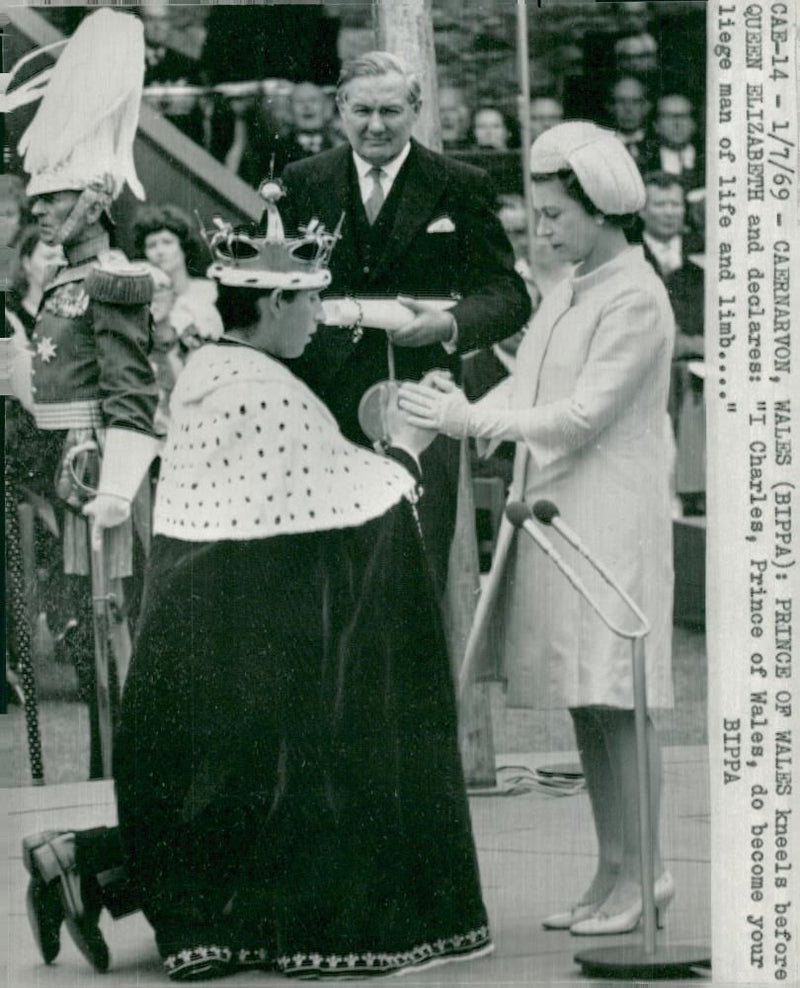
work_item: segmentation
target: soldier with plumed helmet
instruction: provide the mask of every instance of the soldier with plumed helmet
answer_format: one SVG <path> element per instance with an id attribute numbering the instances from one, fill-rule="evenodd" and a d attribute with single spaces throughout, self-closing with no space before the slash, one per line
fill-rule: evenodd
<path id="1" fill-rule="evenodd" d="M 103 561 L 104 579 L 121 595 L 120 579 L 133 575 L 132 505 L 157 449 L 152 422 L 158 394 L 149 361 L 151 278 L 146 269 L 129 264 L 123 253 L 111 249 L 111 206 L 127 184 L 140 200 L 145 194 L 135 170 L 132 150 L 138 121 L 144 62 L 142 22 L 129 15 L 103 8 L 87 17 L 64 46 L 55 65 L 0 96 L 0 108 L 6 112 L 41 98 L 36 114 L 20 140 L 19 151 L 29 177 L 27 191 L 42 243 L 60 247 L 54 274 L 46 286 L 30 339 L 30 397 L 37 428 L 64 433 L 63 462 L 56 481 L 56 493 L 67 505 L 63 523 L 65 573 L 83 578 L 91 573 L 91 549 Z M 109 770 L 110 745 L 105 742 L 101 768 L 97 732 L 110 738 L 110 724 L 92 710 L 91 776 Z M 91 706 L 94 688 L 81 653 L 77 662 Z M 120 655 L 119 679 L 124 678 L 126 656 Z"/>

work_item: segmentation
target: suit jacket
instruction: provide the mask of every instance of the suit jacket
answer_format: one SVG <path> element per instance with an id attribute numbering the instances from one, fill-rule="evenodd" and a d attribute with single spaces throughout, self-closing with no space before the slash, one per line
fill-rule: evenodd
<path id="1" fill-rule="evenodd" d="M 694 142 L 695 152 L 694 166 L 690 169 L 683 169 L 679 177 L 686 191 L 705 186 L 705 150 L 702 142 Z M 661 155 L 661 143 L 656 139 L 650 139 L 643 144 L 642 154 L 638 162 L 641 173 L 645 175 L 650 172 L 663 171 Z"/>
<path id="2" fill-rule="evenodd" d="M 704 243 L 702 239 L 695 231 L 688 230 L 682 234 L 681 252 L 682 260 L 682 267 L 693 262 L 688 259 L 694 254 L 702 254 L 704 250 Z M 663 281 L 664 276 L 658 262 L 646 241 L 642 235 L 640 230 L 638 235 L 632 238 L 634 242 L 641 243 L 645 258 L 654 268 Z"/>
<path id="3" fill-rule="evenodd" d="M 464 352 L 496 342 L 516 332 L 530 316 L 530 302 L 522 280 L 515 271 L 512 249 L 495 215 L 487 173 L 428 150 L 412 140 L 412 148 L 372 229 L 367 224 L 350 147 L 345 145 L 289 165 L 282 175 L 288 192 L 283 213 L 290 229 L 315 217 L 332 230 L 344 213 L 342 236 L 331 257 L 332 286 L 327 293 L 393 297 L 400 293 L 421 296 L 459 298 L 452 311 L 458 323 L 458 351 Z M 321 328 L 293 369 L 327 403 L 348 438 L 366 442 L 356 420 L 360 397 L 372 384 L 388 376 L 387 339 L 384 331 L 367 328 L 358 342 L 347 329 Z M 458 371 L 458 358 L 449 356 L 440 344 L 416 348 L 395 347 L 397 378 L 418 380 L 429 369 L 443 366 Z M 449 218 L 452 232 L 427 232 L 433 220 Z"/>

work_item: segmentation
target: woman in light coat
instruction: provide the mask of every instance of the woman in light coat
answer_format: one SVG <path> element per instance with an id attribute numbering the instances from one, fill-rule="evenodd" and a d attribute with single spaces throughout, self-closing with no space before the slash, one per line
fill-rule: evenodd
<path id="1" fill-rule="evenodd" d="M 604 562 L 648 617 L 652 630 L 644 641 L 649 707 L 672 706 L 671 661 L 672 558 L 665 419 L 674 323 L 667 292 L 638 247 L 628 245 L 623 228 L 645 200 L 638 169 L 619 140 L 591 123 L 571 122 L 551 128 L 533 144 L 532 164 L 538 235 L 548 239 L 556 253 L 577 267 L 545 297 L 519 349 L 515 374 L 473 405 L 444 373 L 432 386 L 404 383 L 399 402 L 412 423 L 454 436 L 476 436 L 480 451 L 489 452 L 503 439 L 518 443 L 510 500 L 551 500 L 597 558 Z M 504 520 L 497 549 L 490 586 L 500 587 L 491 611 L 503 652 L 509 706 L 570 708 L 599 840 L 597 871 L 576 904 L 544 921 L 546 927 L 581 934 L 623 933 L 636 928 L 642 915 L 631 651 L 629 642 L 614 636 L 528 537 L 513 538 L 513 528 Z M 649 716 L 656 907 L 663 910 L 675 892 L 670 874 L 664 871 L 657 836 L 661 782 L 660 752 Z M 632 620 L 575 550 L 558 549 L 623 628 Z"/>

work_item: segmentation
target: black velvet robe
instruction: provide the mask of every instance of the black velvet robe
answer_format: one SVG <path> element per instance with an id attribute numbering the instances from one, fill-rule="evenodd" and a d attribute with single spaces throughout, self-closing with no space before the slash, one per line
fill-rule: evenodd
<path id="1" fill-rule="evenodd" d="M 159 535 L 154 541 L 135 656 L 125 691 L 114 766 L 121 831 L 131 874 L 140 885 L 144 909 L 169 967 L 208 953 L 305 977 L 380 973 L 490 948 L 457 743 L 454 695 L 441 622 L 411 506 L 403 500 L 383 515 L 358 527 L 249 541 L 185 542 Z"/>

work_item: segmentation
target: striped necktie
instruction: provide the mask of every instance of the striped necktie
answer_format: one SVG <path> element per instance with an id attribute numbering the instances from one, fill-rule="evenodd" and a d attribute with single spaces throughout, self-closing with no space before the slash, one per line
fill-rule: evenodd
<path id="1" fill-rule="evenodd" d="M 371 191 L 365 203 L 366 214 L 370 225 L 374 224 L 381 209 L 385 199 L 381 182 L 382 168 L 374 167 L 368 172 L 368 176 L 372 178 L 373 186 Z"/>

